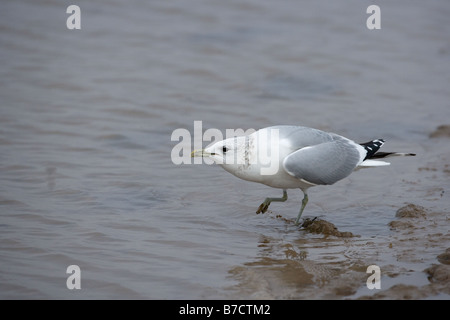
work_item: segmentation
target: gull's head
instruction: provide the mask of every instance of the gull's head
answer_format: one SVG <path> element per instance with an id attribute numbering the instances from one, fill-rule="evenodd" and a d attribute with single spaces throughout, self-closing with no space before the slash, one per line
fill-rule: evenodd
<path id="1" fill-rule="evenodd" d="M 277 174 L 282 157 L 280 155 L 280 143 L 278 137 L 278 130 L 273 138 L 272 134 L 268 139 L 265 131 L 261 134 L 261 130 L 246 136 L 241 136 L 227 139 L 213 143 L 206 148 L 201 150 L 196 150 L 191 153 L 191 157 L 201 157 L 209 160 L 221 166 L 227 171 L 242 179 L 253 181 L 261 182 L 265 176 Z"/>
<path id="2" fill-rule="evenodd" d="M 201 150 L 195 150 L 191 153 L 191 157 L 199 157 L 208 158 L 212 160 L 216 163 L 225 166 L 233 166 L 245 163 L 245 137 L 236 137 L 216 142 L 212 144 L 206 148 Z"/>

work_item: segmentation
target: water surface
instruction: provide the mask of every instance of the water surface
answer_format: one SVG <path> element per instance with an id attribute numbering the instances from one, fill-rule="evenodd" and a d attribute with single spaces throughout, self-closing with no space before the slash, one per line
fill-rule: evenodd
<path id="1" fill-rule="evenodd" d="M 429 138 L 430 133 L 450 120 L 450 22 L 450 5 L 446 0 L 381 2 L 382 15 L 381 30 L 369 31 L 366 26 L 368 2 L 354 1 L 245 1 L 121 1 L 81 1 L 81 30 L 66 29 L 68 1 L 8 1 L 0 2 L 0 298 L 39 299 L 173 299 L 262 298 L 277 299 L 377 297 L 376 293 L 395 298 L 405 298 L 413 290 L 415 298 L 450 297 L 445 283 L 428 281 L 425 269 L 440 262 L 435 258 L 449 247 L 449 138 Z M 378 138 L 386 139 L 385 151 L 417 152 L 417 157 L 393 159 L 391 167 L 360 171 L 333 186 L 312 188 L 304 217 L 318 217 L 334 224 L 341 232 L 351 232 L 355 237 L 346 238 L 310 233 L 293 225 L 302 197 L 300 190 L 289 191 L 289 202 L 273 204 L 266 215 L 254 214 L 264 197 L 281 195 L 281 191 L 237 179 L 214 165 L 174 165 L 169 155 L 178 141 L 170 141 L 173 130 L 183 127 L 193 133 L 195 119 L 203 121 L 203 129 L 255 129 L 278 124 L 304 125 L 335 132 L 360 142 Z M 397 210 L 410 202 L 428 209 L 427 215 L 397 228 L 391 227 Z M 380 265 L 382 289 L 376 292 L 366 289 L 367 265 Z M 67 266 L 78 265 L 81 270 L 81 290 L 67 290 Z"/>

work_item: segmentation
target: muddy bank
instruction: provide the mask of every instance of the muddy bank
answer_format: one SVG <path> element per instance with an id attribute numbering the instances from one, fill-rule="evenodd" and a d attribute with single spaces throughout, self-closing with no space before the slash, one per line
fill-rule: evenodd
<path id="1" fill-rule="evenodd" d="M 239 285 L 228 288 L 233 292 L 238 291 L 240 296 L 256 299 L 417 299 L 433 298 L 444 299 L 450 297 L 450 248 L 444 246 L 450 244 L 450 236 L 447 229 L 448 213 L 434 210 L 414 203 L 409 203 L 392 211 L 392 217 L 385 227 L 388 232 L 385 236 L 369 238 L 354 234 L 322 218 L 306 218 L 300 227 L 294 225 L 293 220 L 275 216 L 276 221 L 284 220 L 288 229 L 296 227 L 299 236 L 292 240 L 263 237 L 258 246 L 261 250 L 261 256 L 255 260 L 231 269 L 229 274 L 239 281 Z M 378 265 L 381 271 L 381 290 L 369 290 L 366 283 L 370 273 L 367 272 L 370 265 Z"/>
<path id="2" fill-rule="evenodd" d="M 450 125 L 439 125 L 436 130 L 431 133 L 430 133 L 429 137 L 432 138 L 438 138 L 443 137 L 450 138 Z"/>
<path id="3" fill-rule="evenodd" d="M 441 242 L 448 245 L 450 238 L 447 227 L 447 233 L 437 232 L 433 232 L 439 219 L 443 225 L 442 231 L 445 231 L 448 219 L 448 213 L 440 212 L 435 212 L 422 206 L 410 203 L 398 209 L 395 215 L 395 219 L 390 222 L 389 226 L 394 233 L 393 241 L 389 244 L 390 248 L 394 248 L 398 249 L 397 260 L 414 263 L 421 259 L 421 251 L 438 246 L 437 242 Z M 395 284 L 386 290 L 370 295 L 366 295 L 359 298 L 363 299 L 421 299 L 429 297 L 443 297 L 450 294 L 450 266 L 448 265 L 450 260 L 450 249 L 448 248 L 443 252 L 436 256 L 436 263 L 422 270 L 429 282 L 421 286 L 409 284 Z M 405 241 L 410 241 L 410 244 L 405 246 Z"/>
<path id="4" fill-rule="evenodd" d="M 314 218 L 312 219 L 308 218 L 301 224 L 301 228 L 309 232 L 317 234 L 321 234 L 325 236 L 331 236 L 348 238 L 354 236 L 352 233 L 347 231 L 343 232 L 339 231 L 337 227 L 332 223 L 325 220 Z"/>
<path id="5" fill-rule="evenodd" d="M 394 285 L 388 289 L 370 296 L 366 295 L 359 298 L 364 299 L 422 299 L 431 297 L 446 298 L 442 295 L 450 295 L 450 265 L 446 264 L 434 264 L 423 271 L 427 276 L 429 283 L 425 285 L 420 286 L 401 284 Z M 450 253 L 450 248 L 446 250 L 447 251 L 436 258 L 440 261 L 439 257 L 444 258 L 447 264 Z"/>

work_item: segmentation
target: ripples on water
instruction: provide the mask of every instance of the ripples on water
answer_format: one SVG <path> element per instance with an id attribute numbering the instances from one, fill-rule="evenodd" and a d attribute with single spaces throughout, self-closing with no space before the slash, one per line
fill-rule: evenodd
<path id="1" fill-rule="evenodd" d="M 427 135 L 449 115 L 449 6 L 446 1 L 385 4 L 382 8 L 382 30 L 374 32 L 365 29 L 366 5 L 358 1 L 308 4 L 290 0 L 282 3 L 197 1 L 143 4 L 137 1 L 81 3 L 82 31 L 68 31 L 65 26 L 67 4 L 45 1 L 3 1 L 0 5 L 0 74 L 0 298 L 309 298 L 352 297 L 366 282 L 365 265 L 379 262 L 393 276 L 413 275 L 405 282 L 421 286 L 427 283 L 423 272 L 448 245 L 448 196 L 442 192 L 448 187 L 448 174 L 442 164 L 449 156 L 441 141 L 430 143 Z M 359 141 L 382 137 L 388 140 L 386 148 L 419 153 L 416 159 L 399 159 L 387 170 L 360 172 L 332 187 L 312 189 L 306 215 L 324 218 L 360 237 L 349 239 L 329 238 L 300 231 L 289 222 L 297 215 L 301 192 L 291 191 L 289 202 L 271 206 L 272 214 L 254 215 L 254 211 L 264 197 L 280 191 L 238 180 L 214 166 L 174 166 L 169 157 L 176 142 L 169 140 L 174 129 L 183 127 L 193 132 L 194 120 L 203 120 L 203 128 L 257 128 L 284 123 L 304 125 L 335 131 Z M 429 242 L 404 244 L 396 251 L 377 250 L 395 240 L 407 240 L 407 235 L 395 233 L 386 225 L 405 202 L 418 202 L 444 214 L 433 216 L 434 226 L 424 223 L 423 234 L 414 230 L 416 239 L 428 234 Z M 81 291 L 71 291 L 66 288 L 66 267 L 73 264 L 81 267 Z M 404 251 L 416 249 L 421 258 L 404 256 Z"/>

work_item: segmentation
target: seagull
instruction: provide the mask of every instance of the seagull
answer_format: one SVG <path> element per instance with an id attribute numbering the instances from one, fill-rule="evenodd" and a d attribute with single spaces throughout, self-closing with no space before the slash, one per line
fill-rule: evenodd
<path id="1" fill-rule="evenodd" d="M 200 157 L 212 159 L 217 164 L 230 173 L 244 180 L 260 183 L 275 188 L 282 189 L 283 193 L 282 197 L 278 198 L 267 197 L 258 208 L 256 214 L 265 213 L 272 202 L 284 202 L 288 200 L 287 189 L 299 188 L 304 195 L 295 224 L 298 225 L 303 212 L 308 202 L 308 189 L 318 185 L 331 185 L 350 175 L 357 168 L 386 166 L 391 164 L 380 159 L 395 156 L 416 156 L 412 153 L 386 152 L 378 152 L 386 140 L 378 139 L 359 144 L 347 138 L 337 134 L 301 126 L 278 125 L 261 129 L 245 136 L 237 136 L 213 143 L 205 149 L 192 151 L 191 157 Z"/>

